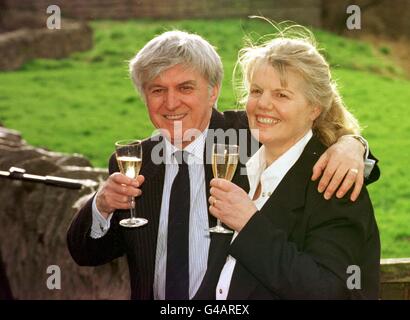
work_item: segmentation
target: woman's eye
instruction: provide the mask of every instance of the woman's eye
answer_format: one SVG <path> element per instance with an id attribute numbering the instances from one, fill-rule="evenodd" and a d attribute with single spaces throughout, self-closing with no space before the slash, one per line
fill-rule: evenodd
<path id="1" fill-rule="evenodd" d="M 257 89 L 251 89 L 250 93 L 254 95 L 256 94 L 260 94 L 261 92 L 261 90 Z"/>
<path id="2" fill-rule="evenodd" d="M 287 95 L 282 93 L 278 93 L 278 97 L 281 98 L 288 98 L 288 96 Z"/>

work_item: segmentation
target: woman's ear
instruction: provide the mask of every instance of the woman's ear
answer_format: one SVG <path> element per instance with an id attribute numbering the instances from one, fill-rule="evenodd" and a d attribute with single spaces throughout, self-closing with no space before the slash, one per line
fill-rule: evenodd
<path id="1" fill-rule="evenodd" d="M 320 115 L 322 111 L 322 109 L 318 106 L 313 106 L 311 113 L 310 118 L 312 122 L 316 120 Z"/>

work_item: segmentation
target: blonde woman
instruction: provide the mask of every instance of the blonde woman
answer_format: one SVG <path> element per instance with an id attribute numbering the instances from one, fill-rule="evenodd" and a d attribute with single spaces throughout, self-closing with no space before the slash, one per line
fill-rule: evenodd
<path id="1" fill-rule="evenodd" d="M 282 35 L 259 46 L 251 46 L 241 50 L 239 61 L 247 96 L 246 110 L 250 127 L 263 146 L 246 164 L 250 190 L 247 194 L 241 187 L 222 179 L 211 180 L 210 212 L 235 231 L 233 238 L 225 242 L 228 257 L 224 257 L 214 264 L 208 280 L 211 284 L 214 280 L 216 299 L 376 299 L 378 295 L 380 249 L 379 234 L 368 192 L 363 188 L 356 202 L 349 201 L 349 196 L 325 200 L 317 190 L 317 183 L 309 179 L 312 168 L 327 146 L 335 142 L 340 135 L 360 132 L 357 122 L 344 106 L 330 72 L 328 64 L 315 46 L 312 35 L 305 30 L 306 37 L 293 38 Z"/>

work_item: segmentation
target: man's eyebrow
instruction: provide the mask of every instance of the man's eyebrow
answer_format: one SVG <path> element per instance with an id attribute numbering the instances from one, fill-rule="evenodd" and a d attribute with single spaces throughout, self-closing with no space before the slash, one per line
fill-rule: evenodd
<path id="1" fill-rule="evenodd" d="M 189 81 L 185 81 L 179 84 L 178 85 L 178 86 L 189 85 L 195 85 L 198 83 L 194 80 L 187 80 Z"/>
<path id="2" fill-rule="evenodd" d="M 197 81 L 193 80 L 189 80 L 182 82 L 176 85 L 178 86 L 191 85 L 197 86 Z M 150 89 L 158 87 L 160 88 L 164 87 L 163 85 L 155 83 L 151 83 L 146 86 L 147 89 Z"/>
<path id="3" fill-rule="evenodd" d="M 150 83 L 152 84 L 147 84 L 146 87 L 146 89 L 151 89 L 157 87 L 163 87 L 162 85 L 154 83 Z"/>

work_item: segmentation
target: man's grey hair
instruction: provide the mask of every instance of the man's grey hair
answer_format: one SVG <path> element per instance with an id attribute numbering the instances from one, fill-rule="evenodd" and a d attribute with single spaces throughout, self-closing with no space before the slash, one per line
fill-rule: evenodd
<path id="1" fill-rule="evenodd" d="M 192 68 L 201 74 L 204 78 L 208 80 L 211 88 L 215 86 L 221 87 L 223 75 L 223 66 L 220 57 L 212 45 L 200 36 L 182 31 L 175 30 L 165 32 L 149 41 L 136 55 L 129 63 L 129 69 L 131 78 L 141 97 L 145 99 L 144 92 L 144 85 L 155 78 L 162 72 L 176 65 L 181 64 Z"/>

